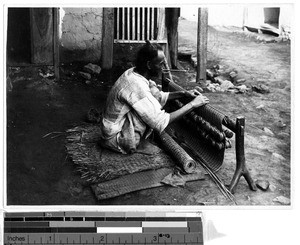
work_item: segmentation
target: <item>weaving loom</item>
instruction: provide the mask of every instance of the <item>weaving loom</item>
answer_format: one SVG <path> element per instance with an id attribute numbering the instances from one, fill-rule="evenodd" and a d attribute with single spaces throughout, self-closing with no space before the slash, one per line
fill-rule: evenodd
<path id="1" fill-rule="evenodd" d="M 228 189 L 233 194 L 241 176 L 244 176 L 251 190 L 257 190 L 256 186 L 246 166 L 244 148 L 244 135 L 245 117 L 238 117 L 235 122 L 234 122 L 221 112 L 208 104 L 194 110 L 190 113 L 186 115 L 183 119 L 171 124 L 166 130 L 176 141 L 184 149 L 196 160 L 206 165 L 211 171 L 215 172 L 219 170 L 223 164 L 225 149 L 231 147 L 229 139 L 235 132 L 236 152 L 236 169 Z M 171 80 L 163 77 L 162 86 L 164 91 L 174 92 L 175 91 L 183 91 L 183 88 Z M 177 100 L 167 106 L 166 110 L 175 110 L 181 107 L 190 101 L 183 99 Z M 227 129 L 223 129 L 225 125 Z"/>

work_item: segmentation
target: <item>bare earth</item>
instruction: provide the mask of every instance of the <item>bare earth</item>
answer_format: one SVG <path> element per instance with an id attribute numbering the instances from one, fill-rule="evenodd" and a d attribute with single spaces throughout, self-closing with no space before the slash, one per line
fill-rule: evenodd
<path id="1" fill-rule="evenodd" d="M 61 81 L 57 83 L 49 78 L 40 78 L 38 68 L 22 68 L 12 75 L 13 90 L 7 94 L 7 201 L 9 205 L 232 205 L 234 204 L 223 196 L 211 179 L 187 183 L 185 187 L 161 187 L 137 192 L 100 202 L 96 200 L 89 187 L 83 184 L 71 161 L 66 155 L 63 136 L 42 138 L 48 133 L 56 131 L 61 132 L 83 120 L 89 108 L 103 106 L 108 91 L 118 73 L 114 73 L 115 78 L 109 78 L 103 73 L 100 81 L 94 81 L 90 84 L 85 84 L 76 74 L 77 66 L 63 66 Z M 254 180 L 268 181 L 271 185 L 265 192 L 259 189 L 255 192 L 250 190 L 245 180 L 241 178 L 235 194 L 238 205 L 287 205 L 291 197 L 291 162 L 290 158 L 291 136 L 291 63 L 289 42 L 268 42 L 258 41 L 254 35 L 248 35 L 234 28 L 210 28 L 208 42 L 208 68 L 219 65 L 226 74 L 234 70 L 238 73 L 238 77 L 246 79 L 244 83 L 250 90 L 245 94 L 219 93 L 206 93 L 212 105 L 221 110 L 232 118 L 242 115 L 246 117 L 245 149 L 247 165 Z M 197 23 L 181 20 L 179 27 L 179 51 L 196 54 Z M 233 148 L 226 150 L 224 163 L 218 174 L 225 184 L 229 184 L 235 169 L 235 155 L 234 142 L 232 142 Z M 185 86 L 193 85 L 195 80 L 195 72 L 187 75 L 176 75 L 175 78 Z M 251 85 L 263 84 L 269 87 L 271 93 L 263 94 L 252 91 Z M 185 67 L 192 67 L 188 64 L 181 63 Z"/>
<path id="2" fill-rule="evenodd" d="M 290 71 L 291 67 L 290 54 L 290 44 L 286 42 L 278 43 L 273 42 L 269 37 L 265 37 L 265 42 L 257 40 L 258 35 L 246 34 L 232 28 L 210 28 L 208 42 L 208 67 L 217 64 L 224 66 L 224 70 L 230 71 L 234 70 L 238 72 L 238 77 L 247 79 L 244 84 L 248 87 L 252 85 L 263 84 L 270 88 L 270 94 L 262 94 L 254 92 L 243 94 L 230 94 L 226 93 L 208 94 L 211 103 L 233 118 L 239 115 L 246 116 L 246 125 L 245 148 L 247 165 L 254 179 L 259 180 L 266 180 L 270 182 L 271 188 L 266 191 L 259 190 L 255 192 L 249 191 L 245 180 L 241 179 L 235 195 L 239 205 L 278 205 L 274 198 L 281 196 L 290 198 L 290 178 L 291 164 L 290 160 L 291 104 L 291 88 Z M 196 35 L 192 34 L 191 28 L 197 33 L 196 24 L 188 21 L 181 21 L 179 30 L 180 36 L 181 49 L 191 48 L 195 51 Z M 225 157 L 224 166 L 218 173 L 225 182 L 229 183 L 233 170 L 235 154 L 234 149 L 229 149 Z M 207 201 L 211 201 L 215 204 L 220 204 L 214 194 L 207 195 Z M 274 134 L 264 132 L 264 128 L 270 129 Z M 205 200 L 202 196 L 199 200 Z"/>

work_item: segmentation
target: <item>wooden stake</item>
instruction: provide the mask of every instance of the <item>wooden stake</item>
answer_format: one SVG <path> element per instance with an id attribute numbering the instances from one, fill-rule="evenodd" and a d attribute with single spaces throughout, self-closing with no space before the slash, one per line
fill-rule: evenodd
<path id="1" fill-rule="evenodd" d="M 230 184 L 229 189 L 232 193 L 234 193 L 237 185 L 241 176 L 244 176 L 251 190 L 255 191 L 257 188 L 246 166 L 245 154 L 244 149 L 244 140 L 245 122 L 245 118 L 243 117 L 238 117 L 236 120 L 236 150 L 236 169 L 233 177 Z"/>
<path id="2" fill-rule="evenodd" d="M 206 74 L 207 54 L 207 44 L 208 24 L 208 12 L 207 8 L 199 8 L 198 11 L 198 25 L 197 46 L 197 75 L 196 82 L 205 85 L 206 79 Z"/>

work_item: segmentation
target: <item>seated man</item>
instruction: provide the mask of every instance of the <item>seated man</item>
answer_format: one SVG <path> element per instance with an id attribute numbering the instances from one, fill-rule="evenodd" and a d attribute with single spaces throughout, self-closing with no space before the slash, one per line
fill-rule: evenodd
<path id="1" fill-rule="evenodd" d="M 105 147 L 126 154 L 138 151 L 139 144 L 151 134 L 153 129 L 160 133 L 172 122 L 182 117 L 193 109 L 203 105 L 209 102 L 207 98 L 198 93 L 197 95 L 190 92 L 181 91 L 168 93 L 159 91 L 155 83 L 151 78 L 159 77 L 162 71 L 164 65 L 165 59 L 164 53 L 161 46 L 157 44 L 151 44 L 148 40 L 145 45 L 138 51 L 136 61 L 136 66 L 125 71 L 115 83 L 108 95 L 106 105 L 101 123 L 102 135 L 101 144 Z M 184 96 L 195 97 L 192 101 L 181 108 L 169 114 L 162 108 L 168 100 L 179 98 Z"/>

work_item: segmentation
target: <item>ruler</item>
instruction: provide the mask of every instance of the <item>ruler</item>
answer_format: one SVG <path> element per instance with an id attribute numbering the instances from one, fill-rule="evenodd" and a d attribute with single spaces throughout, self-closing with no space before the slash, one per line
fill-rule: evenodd
<path id="1" fill-rule="evenodd" d="M 180 213 L 172 212 L 168 213 L 148 212 L 133 212 L 129 213 L 119 212 L 106 213 L 94 212 L 33 212 L 31 213 L 4 213 L 4 245 L 19 244 L 29 245 L 72 244 L 84 244 L 88 245 L 97 244 L 112 244 L 141 245 L 154 244 L 203 245 L 202 213 Z"/>

